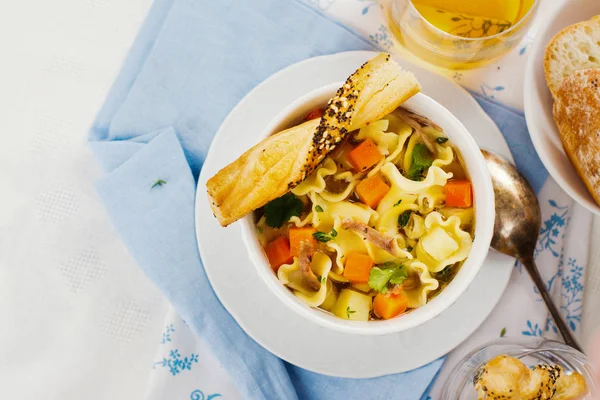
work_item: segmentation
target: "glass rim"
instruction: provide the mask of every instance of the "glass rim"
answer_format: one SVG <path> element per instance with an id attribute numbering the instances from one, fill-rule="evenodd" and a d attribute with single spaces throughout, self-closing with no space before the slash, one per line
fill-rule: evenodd
<path id="1" fill-rule="evenodd" d="M 442 30 L 431 23 L 417 10 L 413 3 L 413 0 L 407 0 L 412 8 L 419 16 L 422 21 L 439 34 L 458 40 L 461 40 L 469 42 L 476 42 L 483 41 L 495 38 L 504 36 L 515 30 L 526 22 L 523 22 L 528 19 L 537 8 L 541 0 L 535 0 L 527 12 L 517 23 L 506 30 L 490 36 L 486 36 L 478 38 L 468 38 L 451 34 Z"/>

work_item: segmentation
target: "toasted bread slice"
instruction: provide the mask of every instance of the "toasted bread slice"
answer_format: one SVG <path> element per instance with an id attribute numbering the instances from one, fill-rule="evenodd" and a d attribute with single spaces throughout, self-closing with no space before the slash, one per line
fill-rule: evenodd
<path id="1" fill-rule="evenodd" d="M 556 94 L 564 79 L 575 71 L 583 69 L 596 68 L 600 68 L 600 16 L 595 16 L 591 20 L 580 22 L 565 28 L 555 35 L 546 48 L 544 63 L 544 67 L 547 83 L 552 94 L 556 99 Z"/>
<path id="2" fill-rule="evenodd" d="M 350 76 L 329 103 L 321 120 L 312 120 L 270 136 L 249 150 L 232 163 L 220 171 L 207 182 L 207 191 L 210 204 L 214 214 L 222 225 L 226 226 L 252 211 L 281 196 L 304 180 L 349 133 L 383 117 L 391 112 L 409 98 L 420 91 L 420 86 L 412 73 L 405 71 L 387 53 L 381 53 L 366 63 Z"/>
<path id="3" fill-rule="evenodd" d="M 553 109 L 554 119 L 559 130 L 561 139 L 564 149 L 580 177 L 584 182 L 595 201 L 600 205 L 600 69 L 578 70 L 565 79 L 557 92 Z"/>

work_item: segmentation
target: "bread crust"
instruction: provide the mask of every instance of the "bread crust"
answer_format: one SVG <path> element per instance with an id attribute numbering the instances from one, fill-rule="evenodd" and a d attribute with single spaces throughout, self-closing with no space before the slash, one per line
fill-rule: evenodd
<path id="1" fill-rule="evenodd" d="M 556 62 L 552 63 L 559 54 L 559 46 L 561 41 L 566 40 L 575 36 L 577 32 L 588 26 L 597 29 L 600 24 L 600 16 L 593 16 L 590 20 L 582 21 L 566 27 L 559 31 L 546 46 L 544 57 L 544 71 L 548 87 L 551 92 L 553 97 L 556 98 L 557 91 L 558 91 L 563 80 L 558 80 L 552 79 L 552 75 L 553 69 L 558 68 Z M 564 77 L 566 76 L 578 69 L 586 69 L 594 67 L 600 67 L 600 59 L 594 62 L 590 61 L 585 67 L 571 65 L 560 74 Z M 575 47 L 576 43 L 571 40 L 571 45 Z"/>
<path id="2" fill-rule="evenodd" d="M 560 136 L 564 149 L 573 165 L 597 204 L 600 205 L 600 69 L 589 69 L 577 71 L 565 79 L 557 92 L 553 109 L 554 120 L 559 130 Z"/>
<path id="3" fill-rule="evenodd" d="M 224 227 L 252 211 L 281 196 L 304 180 L 350 132 L 387 115 L 409 98 L 420 91 L 420 85 L 412 74 L 404 70 L 386 53 L 381 53 L 361 66 L 357 71 L 350 76 L 329 102 L 321 120 L 311 120 L 273 135 L 260 142 L 207 181 L 207 192 L 209 203 L 215 216 Z"/>

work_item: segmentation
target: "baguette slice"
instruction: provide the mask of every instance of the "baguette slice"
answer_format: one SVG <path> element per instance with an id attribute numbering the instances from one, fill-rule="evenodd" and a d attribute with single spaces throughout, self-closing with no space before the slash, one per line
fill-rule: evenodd
<path id="1" fill-rule="evenodd" d="M 578 70 L 565 79 L 557 92 L 553 110 L 555 122 L 559 130 L 562 143 L 566 153 L 595 201 L 600 205 L 600 69 Z"/>
<path id="2" fill-rule="evenodd" d="M 226 226 L 254 210 L 283 195 L 304 180 L 349 133 L 383 117 L 391 112 L 421 89 L 413 74 L 404 70 L 387 53 L 381 53 L 361 66 L 357 71 L 350 76 L 329 102 L 321 119 L 309 121 L 271 136 L 254 146 L 235 161 L 221 170 L 207 182 L 207 192 L 212 210 L 222 226 Z"/>
<path id="3" fill-rule="evenodd" d="M 564 79 L 575 71 L 583 69 L 596 68 L 600 68 L 600 16 L 595 16 L 591 20 L 580 22 L 565 28 L 555 35 L 546 48 L 544 63 L 544 68 L 548 86 L 554 98 L 556 98 L 557 93 Z"/>

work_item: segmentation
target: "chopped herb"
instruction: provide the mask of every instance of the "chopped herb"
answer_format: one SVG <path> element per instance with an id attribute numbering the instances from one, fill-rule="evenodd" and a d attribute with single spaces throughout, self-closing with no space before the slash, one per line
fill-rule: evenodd
<path id="1" fill-rule="evenodd" d="M 401 227 L 405 227 L 409 221 L 412 210 L 407 210 L 405 211 L 399 215 L 398 220 L 398 222 Z"/>
<path id="2" fill-rule="evenodd" d="M 257 229 L 258 233 L 263 233 L 263 228 L 260 226 L 258 226 Z"/>
<path id="3" fill-rule="evenodd" d="M 320 242 L 327 242 L 334 239 L 338 234 L 338 232 L 334 229 L 332 229 L 329 235 L 324 232 L 318 231 L 314 233 L 312 235 L 315 239 L 316 240 Z"/>
<path id="4" fill-rule="evenodd" d="M 505 327 L 503 328 L 502 329 L 500 333 L 500 337 L 505 337 L 506 333 L 506 329 Z"/>
<path id="5" fill-rule="evenodd" d="M 422 180 L 424 171 L 431 166 L 434 159 L 433 158 L 431 153 L 425 145 L 419 143 L 415 145 L 412 154 L 412 162 L 408 172 L 407 177 L 412 180 Z"/>
<path id="6" fill-rule="evenodd" d="M 452 270 L 453 265 L 448 265 L 442 270 L 434 274 L 436 279 L 437 279 L 443 282 L 447 282 L 451 279 L 453 271 Z"/>
<path id="7" fill-rule="evenodd" d="M 161 179 L 158 179 L 151 187 L 151 189 L 155 188 L 157 186 L 161 186 L 167 183 L 167 182 Z"/>
<path id="8" fill-rule="evenodd" d="M 389 283 L 393 285 L 402 283 L 408 276 L 406 269 L 402 264 L 397 264 L 392 262 L 388 262 L 372 268 L 370 271 L 368 283 L 371 288 L 383 294 L 387 293 Z"/>
<path id="9" fill-rule="evenodd" d="M 436 143 L 441 144 L 442 144 L 448 141 L 448 138 L 444 137 L 439 137 L 435 139 Z"/>
<path id="10" fill-rule="evenodd" d="M 395 207 L 401 204 L 402 200 L 403 199 L 400 199 L 392 206 Z"/>
<path id="11" fill-rule="evenodd" d="M 412 252 L 413 251 L 413 247 L 412 246 L 408 246 L 406 250 L 409 252 Z"/>
<path id="12" fill-rule="evenodd" d="M 314 233 L 311 235 L 315 238 L 314 239 L 320 242 L 324 242 L 324 243 L 329 241 L 333 238 L 324 232 L 318 231 Z"/>
<path id="13" fill-rule="evenodd" d="M 323 208 L 319 205 L 318 204 L 315 208 L 316 211 L 320 213 L 320 212 L 324 212 Z"/>
<path id="14" fill-rule="evenodd" d="M 326 278 L 320 275 L 318 275 L 317 278 L 320 283 L 324 283 L 326 279 Z"/>
<path id="15" fill-rule="evenodd" d="M 350 315 L 356 312 L 355 310 L 351 310 L 349 306 L 346 309 L 346 313 L 347 319 L 350 319 Z"/>
<path id="16" fill-rule="evenodd" d="M 293 193 L 288 193 L 272 201 L 265 206 L 266 225 L 275 228 L 279 228 L 293 216 L 300 216 L 302 210 L 303 204 Z"/>

